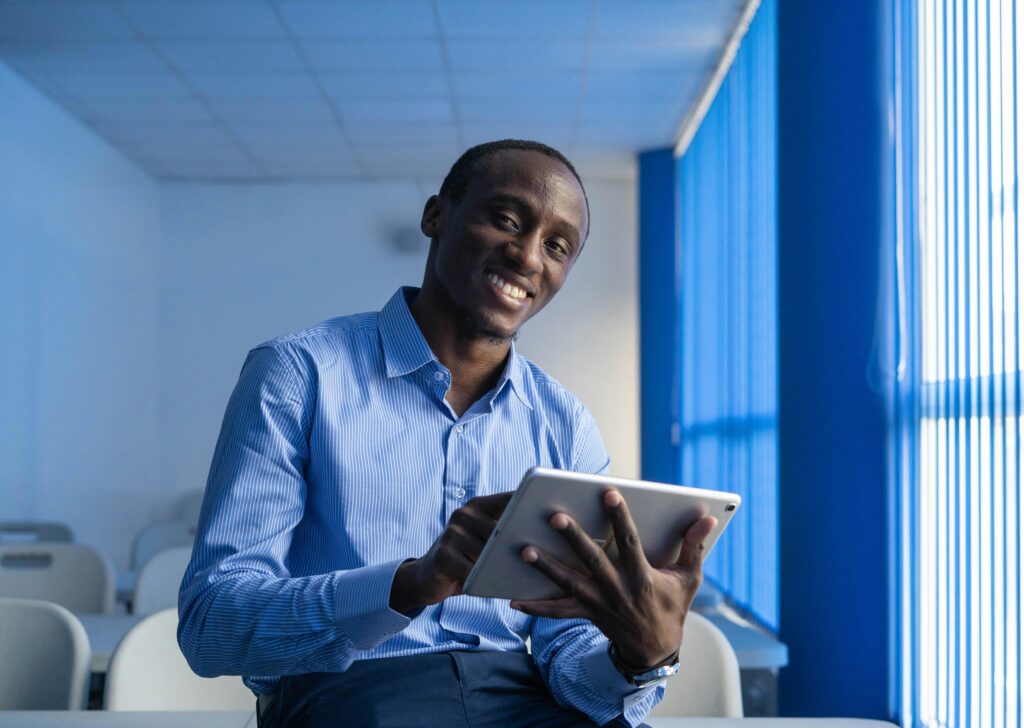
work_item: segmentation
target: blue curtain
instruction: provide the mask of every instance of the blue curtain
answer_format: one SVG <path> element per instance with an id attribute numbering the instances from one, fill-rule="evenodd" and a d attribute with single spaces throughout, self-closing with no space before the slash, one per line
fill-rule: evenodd
<path id="1" fill-rule="evenodd" d="M 685 485 L 732 490 L 741 494 L 744 504 L 705 565 L 706 576 L 772 628 L 778 628 L 777 452 L 776 162 L 776 0 L 765 0 L 759 9 L 722 86 L 692 142 L 678 161 L 678 245 L 681 252 L 682 400 L 679 435 L 682 481 Z"/>
<path id="2" fill-rule="evenodd" d="M 956 726 L 986 728 L 1021 725 L 1021 518 L 1020 501 L 1022 314 L 1019 208 L 1022 155 L 1017 133 L 1024 130 L 1018 105 L 1024 91 L 1024 19 L 1013 0 L 899 0 L 894 4 L 895 236 L 893 267 L 897 380 L 893 391 L 894 519 L 897 566 L 895 611 L 899 706 L 904 726 Z"/>

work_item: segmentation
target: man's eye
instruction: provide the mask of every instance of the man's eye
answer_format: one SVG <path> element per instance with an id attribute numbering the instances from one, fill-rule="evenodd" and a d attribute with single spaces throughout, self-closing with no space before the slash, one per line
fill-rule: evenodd
<path id="1" fill-rule="evenodd" d="M 514 219 L 506 215 L 498 213 L 495 218 L 501 226 L 511 230 L 519 230 L 518 225 Z"/>
<path id="2" fill-rule="evenodd" d="M 557 240 L 547 241 L 547 246 L 550 250 L 558 255 L 563 257 L 569 254 L 566 246 Z"/>

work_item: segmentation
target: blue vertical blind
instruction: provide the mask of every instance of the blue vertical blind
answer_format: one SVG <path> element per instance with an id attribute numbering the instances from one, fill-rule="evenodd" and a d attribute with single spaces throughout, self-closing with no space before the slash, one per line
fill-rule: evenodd
<path id="1" fill-rule="evenodd" d="M 1024 19 L 1013 0 L 899 0 L 895 17 L 897 210 L 896 271 L 899 378 L 894 419 L 896 439 L 895 523 L 899 562 L 897 593 L 900 712 L 905 726 L 957 726 L 987 728 L 1021 725 L 1020 540 L 1021 369 L 1022 353 L 1020 284 L 1023 276 L 1019 222 L 1022 119 L 1018 104 L 1024 97 Z"/>
<path id="2" fill-rule="evenodd" d="M 741 494 L 745 502 L 727 533 L 709 557 L 704 569 L 708 577 L 772 628 L 778 625 L 777 451 L 776 170 L 776 0 L 764 0 L 755 17 L 732 66 L 696 135 L 678 162 L 682 316 L 680 451 L 683 484 L 733 490 Z"/>

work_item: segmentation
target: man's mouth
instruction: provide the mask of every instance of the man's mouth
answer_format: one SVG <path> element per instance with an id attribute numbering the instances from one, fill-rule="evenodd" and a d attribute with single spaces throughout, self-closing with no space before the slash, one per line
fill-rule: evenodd
<path id="1" fill-rule="evenodd" d="M 525 290 L 514 285 L 505 280 L 493 272 L 488 272 L 486 277 L 492 286 L 500 291 L 505 296 L 517 302 L 524 301 L 528 295 Z"/>

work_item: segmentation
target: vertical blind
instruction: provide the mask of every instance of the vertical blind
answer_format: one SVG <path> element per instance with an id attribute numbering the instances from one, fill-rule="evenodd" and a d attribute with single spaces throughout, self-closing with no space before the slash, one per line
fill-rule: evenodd
<path id="1" fill-rule="evenodd" d="M 763 1 L 734 62 L 695 137 L 678 162 L 679 238 L 682 266 L 682 332 L 681 373 L 682 405 L 679 438 L 683 484 L 732 490 L 741 494 L 745 504 L 705 564 L 705 574 L 770 627 L 778 627 L 777 473 L 776 150 L 776 0 Z"/>
<path id="2" fill-rule="evenodd" d="M 897 211 L 896 265 L 898 362 L 895 407 L 895 523 L 898 552 L 897 608 L 900 712 L 905 726 L 968 726 L 984 728 L 1021 725 L 1020 538 L 1021 373 L 1022 353 L 1020 284 L 1023 276 L 1019 223 L 1022 117 L 1017 103 L 1024 98 L 1024 19 L 1014 0 L 898 0 L 894 20 Z"/>

